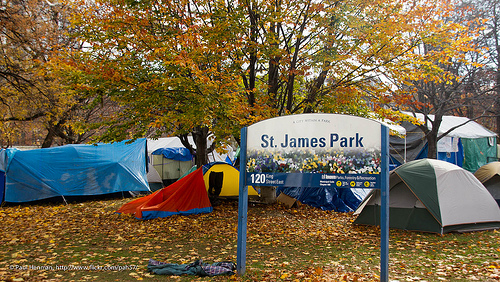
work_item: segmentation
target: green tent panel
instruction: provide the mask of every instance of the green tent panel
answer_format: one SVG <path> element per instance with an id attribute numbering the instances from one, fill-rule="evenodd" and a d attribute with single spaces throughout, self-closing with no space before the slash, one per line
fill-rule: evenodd
<path id="1" fill-rule="evenodd" d="M 485 137 L 481 138 L 461 138 L 464 154 L 463 168 L 469 171 L 474 172 L 482 166 L 497 160 L 497 152 L 496 137 Z"/>
<path id="2" fill-rule="evenodd" d="M 426 209 L 414 209 L 394 208 L 390 208 L 389 226 L 392 228 L 404 230 L 410 230 L 426 232 L 435 232 L 441 228 L 439 223 L 434 218 Z M 371 205 L 365 207 L 364 212 L 358 216 L 354 223 L 357 224 L 379 226 L 380 222 L 380 205 Z"/>
<path id="3" fill-rule="evenodd" d="M 418 194 L 418 198 L 432 215 L 441 223 L 441 217 L 438 200 L 437 190 L 434 172 L 434 169 L 429 162 L 421 161 L 407 163 L 404 169 L 396 169 L 395 174 L 399 178 L 393 177 L 393 181 L 394 185 L 398 184 L 397 179 L 398 179 L 406 184 L 405 186 L 414 187 L 420 187 Z"/>

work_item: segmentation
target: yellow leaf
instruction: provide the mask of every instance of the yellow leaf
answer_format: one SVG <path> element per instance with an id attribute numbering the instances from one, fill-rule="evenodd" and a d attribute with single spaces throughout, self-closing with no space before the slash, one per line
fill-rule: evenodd
<path id="1" fill-rule="evenodd" d="M 320 267 L 317 267 L 315 270 L 316 275 L 322 275 L 323 271 L 324 270 Z"/>

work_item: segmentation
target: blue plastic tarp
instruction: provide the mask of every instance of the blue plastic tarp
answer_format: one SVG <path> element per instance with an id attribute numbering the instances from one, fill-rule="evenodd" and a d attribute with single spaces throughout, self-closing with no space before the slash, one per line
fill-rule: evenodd
<path id="1" fill-rule="evenodd" d="M 165 158 L 180 161 L 191 161 L 193 158 L 192 154 L 190 153 L 189 149 L 188 149 L 184 147 L 174 147 L 170 148 L 160 148 L 152 152 L 153 155 L 163 155 Z"/>
<path id="2" fill-rule="evenodd" d="M 5 168 L 5 202 L 26 202 L 61 196 L 78 196 L 99 195 L 127 191 L 149 191 L 146 173 L 146 139 L 139 139 L 127 145 L 127 141 L 109 144 L 88 145 L 80 144 L 24 151 L 14 150 L 7 154 L 8 161 L 2 160 L 7 164 Z"/>
<path id="3" fill-rule="evenodd" d="M 278 196 L 281 192 L 296 199 L 302 203 L 324 210 L 333 210 L 337 212 L 351 212 L 357 209 L 357 208 L 364 198 L 359 192 L 346 188 L 338 189 L 334 187 L 322 187 L 318 188 L 314 187 L 278 187 L 276 193 Z"/>
<path id="4" fill-rule="evenodd" d="M 6 172 L 0 171 L 0 203 L 3 202 L 4 196 L 5 179 L 5 173 Z"/>
<path id="5" fill-rule="evenodd" d="M 448 162 L 456 165 L 460 167 L 463 167 L 463 162 L 465 157 L 464 152 L 463 146 L 460 138 L 458 142 L 458 151 L 456 152 L 438 152 L 437 155 L 437 159 L 440 160 Z M 421 152 L 419 154 L 416 159 L 422 159 L 427 158 L 428 152 L 428 144 L 426 144 L 423 148 Z"/>
<path id="6" fill-rule="evenodd" d="M 461 137 L 458 141 L 457 146 L 458 149 L 457 152 L 437 152 L 437 159 L 445 161 L 454 164 L 458 166 L 463 167 L 465 156 L 464 148 L 462 142 Z M 414 159 L 408 160 L 408 161 L 420 159 L 424 159 L 428 157 L 428 144 L 426 143 L 416 155 L 414 152 Z M 397 158 L 392 155 L 390 157 L 390 171 L 402 164 Z"/>

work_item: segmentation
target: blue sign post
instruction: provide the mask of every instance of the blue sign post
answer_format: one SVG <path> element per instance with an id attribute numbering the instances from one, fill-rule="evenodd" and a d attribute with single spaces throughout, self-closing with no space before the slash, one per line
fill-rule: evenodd
<path id="1" fill-rule="evenodd" d="M 307 187 L 324 187 L 380 189 L 382 193 L 381 214 L 381 281 L 388 281 L 389 233 L 389 164 L 388 141 L 389 131 L 386 126 L 376 121 L 359 117 L 334 114 L 303 114 L 279 117 L 262 121 L 241 130 L 240 159 L 240 180 L 237 253 L 237 271 L 239 275 L 245 274 L 246 260 L 246 236 L 248 201 L 248 185 L 259 186 Z"/>
<path id="2" fill-rule="evenodd" d="M 381 138 L 382 144 L 381 149 L 381 187 L 380 185 L 381 193 L 381 221 L 380 223 L 381 231 L 380 272 L 380 281 L 387 282 L 389 281 L 388 267 L 389 261 L 389 189 L 389 131 L 388 127 L 381 125 Z"/>
<path id="3" fill-rule="evenodd" d="M 241 140 L 246 140 L 241 142 L 240 147 L 240 172 L 239 191 L 238 214 L 238 219 L 237 258 L 237 272 L 239 275 L 243 275 L 245 271 L 246 265 L 246 252 L 247 230 L 247 221 L 248 199 L 248 187 L 245 183 L 246 175 L 246 169 L 244 169 L 246 166 L 246 148 L 247 128 L 241 128 Z"/>

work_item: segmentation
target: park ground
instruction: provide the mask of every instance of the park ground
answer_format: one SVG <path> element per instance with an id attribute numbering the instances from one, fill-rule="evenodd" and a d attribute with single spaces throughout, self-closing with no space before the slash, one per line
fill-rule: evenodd
<path id="1" fill-rule="evenodd" d="M 114 213 L 131 198 L 124 198 L 64 204 L 60 203 L 9 205 L 0 208 L 0 281 L 245 281 L 378 281 L 380 272 L 380 228 L 372 226 L 359 226 L 353 224 L 355 217 L 352 213 L 340 213 L 325 211 L 305 205 L 289 208 L 282 205 L 249 204 L 248 213 L 248 236 L 246 254 L 246 270 L 244 275 L 205 277 L 156 275 L 146 272 L 149 259 L 170 263 L 185 264 L 200 259 L 207 263 L 226 261 L 236 262 L 238 211 L 237 201 L 228 200 L 215 207 L 213 213 L 185 216 L 175 216 L 144 221 L 136 219 L 132 216 Z M 500 234 L 498 230 L 440 235 L 436 234 L 390 230 L 389 280 L 394 281 L 500 281 Z"/>

